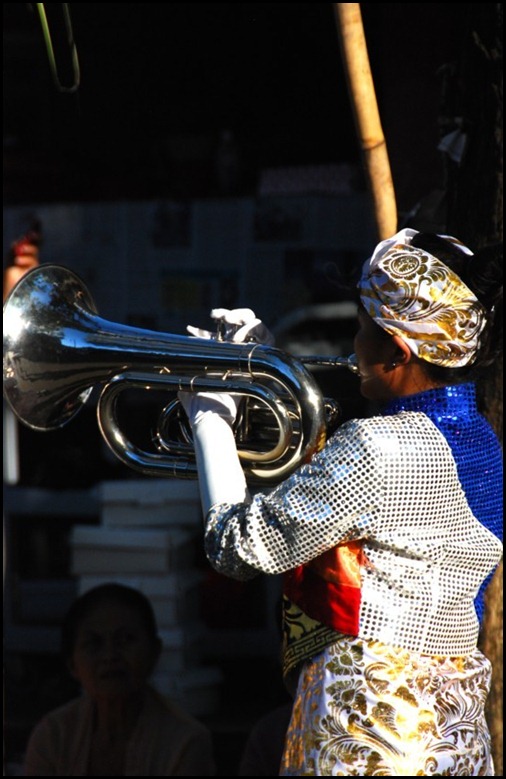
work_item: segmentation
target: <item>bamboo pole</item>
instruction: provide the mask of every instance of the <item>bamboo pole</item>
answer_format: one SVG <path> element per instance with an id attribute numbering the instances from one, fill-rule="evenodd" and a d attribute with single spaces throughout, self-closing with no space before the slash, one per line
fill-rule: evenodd
<path id="1" fill-rule="evenodd" d="M 380 241 L 397 232 L 397 212 L 395 196 L 387 150 L 378 110 L 363 27 L 360 3 L 334 3 L 334 9 L 343 61 L 358 134 L 373 202 L 374 215 Z"/>

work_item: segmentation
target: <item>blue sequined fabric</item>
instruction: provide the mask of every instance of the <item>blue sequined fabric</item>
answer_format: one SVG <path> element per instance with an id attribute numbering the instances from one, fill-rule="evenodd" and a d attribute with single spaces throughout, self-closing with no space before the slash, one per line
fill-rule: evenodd
<path id="1" fill-rule="evenodd" d="M 425 413 L 446 439 L 453 453 L 460 481 L 471 509 L 476 518 L 499 539 L 503 539 L 503 476 L 502 453 L 499 442 L 489 424 L 479 412 L 477 406 L 475 385 L 468 383 L 443 387 L 396 399 L 390 402 L 383 412 L 384 415 L 392 415 L 404 411 L 415 411 Z M 475 601 L 478 618 L 482 620 L 484 609 L 484 592 L 490 580 L 490 575 L 482 585 Z"/>

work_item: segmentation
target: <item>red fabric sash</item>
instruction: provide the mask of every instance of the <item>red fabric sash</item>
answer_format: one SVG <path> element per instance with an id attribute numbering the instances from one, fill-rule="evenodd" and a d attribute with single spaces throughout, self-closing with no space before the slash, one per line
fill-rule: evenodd
<path id="1" fill-rule="evenodd" d="M 354 636 L 358 635 L 361 598 L 361 581 L 360 570 L 364 560 L 361 542 L 355 541 L 335 547 L 309 563 L 296 568 L 286 574 L 284 584 L 284 593 L 287 598 L 298 606 L 309 617 L 339 632 Z"/>

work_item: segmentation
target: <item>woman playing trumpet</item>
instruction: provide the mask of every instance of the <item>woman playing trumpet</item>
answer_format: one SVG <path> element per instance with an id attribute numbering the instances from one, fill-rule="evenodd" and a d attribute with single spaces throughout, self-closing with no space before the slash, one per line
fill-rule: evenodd
<path id="1" fill-rule="evenodd" d="M 233 397 L 180 393 L 193 430 L 204 514 L 206 554 L 217 571 L 241 580 L 263 573 L 284 575 L 284 675 L 294 692 L 294 705 L 280 768 L 280 776 L 342 776 L 493 775 L 490 740 L 483 710 L 490 683 L 490 663 L 477 648 L 484 590 L 502 555 L 502 460 L 499 442 L 477 408 L 474 377 L 494 359 L 501 323 L 502 265 L 496 250 L 473 253 L 453 237 L 424 234 L 408 228 L 379 244 L 364 265 L 358 289 L 360 299 L 355 347 L 363 396 L 382 405 L 382 412 L 372 417 L 345 422 L 312 460 L 267 494 L 249 495 L 230 427 L 237 409 Z M 235 333 L 235 341 L 263 327 L 257 319 Z"/>

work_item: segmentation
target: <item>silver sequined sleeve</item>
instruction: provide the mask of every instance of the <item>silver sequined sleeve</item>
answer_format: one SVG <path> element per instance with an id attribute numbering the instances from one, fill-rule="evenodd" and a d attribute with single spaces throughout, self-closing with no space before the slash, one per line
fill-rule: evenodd
<path id="1" fill-rule="evenodd" d="M 208 559 L 217 570 L 234 578 L 247 580 L 259 572 L 278 574 L 310 560 L 341 541 L 358 539 L 371 534 L 382 496 L 381 472 L 382 452 L 359 420 L 344 424 L 323 450 L 313 460 L 268 494 L 257 494 L 250 504 L 244 503 L 232 505 L 223 504 L 211 507 L 207 518 L 205 542 Z"/>

